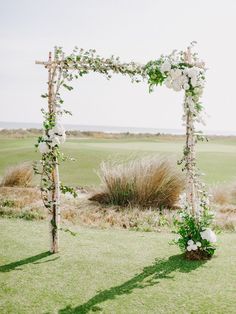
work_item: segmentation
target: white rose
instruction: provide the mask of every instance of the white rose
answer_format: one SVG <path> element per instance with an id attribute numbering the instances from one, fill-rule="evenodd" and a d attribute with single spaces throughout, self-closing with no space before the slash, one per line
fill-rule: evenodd
<path id="1" fill-rule="evenodd" d="M 193 240 L 190 240 L 186 243 L 190 246 L 192 246 L 194 244 Z"/>
<path id="2" fill-rule="evenodd" d="M 198 86 L 197 85 L 197 78 L 196 77 L 192 77 L 191 80 L 191 85 L 194 87 Z"/>
<path id="3" fill-rule="evenodd" d="M 191 86 L 187 83 L 183 83 L 185 84 L 183 86 L 184 90 L 188 90 L 190 87 Z"/>
<path id="4" fill-rule="evenodd" d="M 182 75 L 182 71 L 179 69 L 172 69 L 170 72 L 171 77 L 174 79 L 175 79 Z"/>
<path id="5" fill-rule="evenodd" d="M 176 91 L 177 91 L 177 92 L 181 90 L 182 88 L 181 84 L 179 80 L 174 80 L 172 84 L 172 88 Z"/>
<path id="6" fill-rule="evenodd" d="M 192 78 L 196 78 L 199 72 L 199 69 L 196 67 L 191 67 L 193 68 L 189 68 L 187 71 L 188 76 Z"/>
<path id="7" fill-rule="evenodd" d="M 172 82 L 170 78 L 168 78 L 165 80 L 165 84 L 167 88 L 172 88 Z"/>
<path id="8" fill-rule="evenodd" d="M 41 154 L 44 154 L 49 152 L 50 150 L 50 149 L 46 142 L 40 142 L 38 146 L 38 148 Z"/>
<path id="9" fill-rule="evenodd" d="M 55 147 L 53 146 L 60 145 L 60 141 L 59 138 L 55 136 L 55 138 L 54 136 L 51 140 L 50 146 Z"/>
<path id="10" fill-rule="evenodd" d="M 65 134 L 65 130 L 63 126 L 59 123 L 58 123 L 49 131 L 50 133 L 48 134 L 52 134 L 52 133 L 56 135 L 63 136 Z"/>
<path id="11" fill-rule="evenodd" d="M 210 242 L 215 243 L 217 240 L 217 238 L 214 232 L 209 228 L 205 229 L 204 231 L 200 232 L 202 239 L 204 239 Z"/>
<path id="12" fill-rule="evenodd" d="M 191 251 L 192 250 L 192 246 L 187 246 L 187 251 Z"/>
<path id="13" fill-rule="evenodd" d="M 54 129 L 53 128 L 48 131 L 48 135 L 49 137 L 53 137 L 54 135 Z"/>
<path id="14" fill-rule="evenodd" d="M 165 62 L 161 65 L 160 70 L 162 73 L 167 72 L 169 72 L 171 69 L 171 65 L 169 61 L 167 60 L 165 61 L 163 61 Z"/>
<path id="15" fill-rule="evenodd" d="M 201 247 L 201 242 L 198 241 L 197 243 L 196 241 L 196 245 L 199 247 Z"/>
<path id="16" fill-rule="evenodd" d="M 192 250 L 197 250 L 198 248 L 199 247 L 195 244 L 192 245 Z"/>
<path id="17" fill-rule="evenodd" d="M 59 143 L 64 143 L 66 138 L 66 135 L 65 130 L 63 126 L 61 124 L 57 123 L 53 128 L 48 131 L 48 134 L 51 139 L 54 139 L 56 136 L 59 137 Z"/>

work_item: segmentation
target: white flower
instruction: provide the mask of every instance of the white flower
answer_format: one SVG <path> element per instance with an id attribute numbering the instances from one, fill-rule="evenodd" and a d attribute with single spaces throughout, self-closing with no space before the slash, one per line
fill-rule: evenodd
<path id="1" fill-rule="evenodd" d="M 47 153 L 51 150 L 50 149 L 46 142 L 40 142 L 38 146 L 38 148 L 41 154 Z"/>
<path id="2" fill-rule="evenodd" d="M 55 135 L 54 132 L 54 128 L 53 128 L 48 131 L 48 135 L 49 137 L 53 137 Z"/>
<path id="3" fill-rule="evenodd" d="M 189 251 L 193 250 L 197 250 L 198 248 L 197 242 L 198 243 L 197 241 L 196 245 L 193 240 L 190 240 L 186 243 L 188 244 L 187 249 Z"/>
<path id="4" fill-rule="evenodd" d="M 201 242 L 198 241 L 197 243 L 196 241 L 196 245 L 199 247 L 201 247 Z"/>
<path id="5" fill-rule="evenodd" d="M 198 61 L 196 62 L 195 63 L 196 67 L 201 68 L 203 68 L 204 70 L 205 64 L 203 61 Z"/>
<path id="6" fill-rule="evenodd" d="M 48 134 L 50 138 L 53 142 L 54 143 L 56 143 L 55 145 L 62 143 L 64 143 L 66 138 L 66 135 L 65 130 L 61 124 L 59 123 L 57 123 L 53 128 L 48 131 Z M 57 143 L 56 144 L 57 140 L 53 140 L 57 137 L 58 137 L 59 143 Z"/>
<path id="7" fill-rule="evenodd" d="M 161 65 L 160 70 L 162 73 L 167 72 L 169 72 L 171 69 L 171 65 L 169 61 L 167 60 L 165 61 L 163 61 L 165 62 Z"/>
<path id="8" fill-rule="evenodd" d="M 133 64 L 132 66 L 131 64 L 127 66 L 127 70 L 129 71 L 133 71 L 134 69 Z"/>
<path id="9" fill-rule="evenodd" d="M 210 242 L 215 243 L 217 240 L 215 233 L 209 228 L 205 229 L 204 231 L 200 232 L 202 239 L 204 239 Z"/>
<path id="10" fill-rule="evenodd" d="M 172 88 L 172 82 L 170 78 L 168 78 L 165 80 L 165 84 L 167 88 Z"/>
<path id="11" fill-rule="evenodd" d="M 178 90 L 179 92 L 182 88 L 181 84 L 179 80 L 174 80 L 172 84 L 173 89 L 178 92 Z"/>
<path id="12" fill-rule="evenodd" d="M 198 85 L 197 80 L 197 78 L 196 77 L 192 77 L 191 80 L 191 84 L 194 88 L 195 87 Z"/>
<path id="13" fill-rule="evenodd" d="M 186 243 L 190 246 L 192 246 L 194 244 L 193 240 L 190 240 Z"/>
<path id="14" fill-rule="evenodd" d="M 55 147 L 53 146 L 60 145 L 60 141 L 58 137 L 54 136 L 56 137 L 51 138 L 51 141 L 50 146 Z"/>
<path id="15" fill-rule="evenodd" d="M 194 244 L 191 246 L 192 250 L 197 250 L 198 248 L 199 247 L 195 244 Z"/>
<path id="16" fill-rule="evenodd" d="M 173 80 L 174 79 L 175 79 L 182 75 L 182 71 L 179 69 L 172 69 L 170 72 L 170 74 Z"/>
<path id="17" fill-rule="evenodd" d="M 197 67 L 194 67 L 186 69 L 186 71 L 185 71 L 187 75 L 191 78 L 196 78 L 199 73 L 199 69 Z"/>
<path id="18" fill-rule="evenodd" d="M 201 95 L 202 97 L 203 89 L 199 87 L 195 87 L 197 88 L 194 88 L 194 91 L 197 95 L 198 93 L 199 98 Z"/>
<path id="19" fill-rule="evenodd" d="M 187 83 L 183 83 L 185 84 L 183 86 L 184 90 L 188 90 L 190 87 L 191 86 Z"/>
<path id="20" fill-rule="evenodd" d="M 61 136 L 65 133 L 65 130 L 63 126 L 59 123 L 57 123 L 53 128 L 48 131 L 48 133 L 51 137 L 53 134 Z"/>

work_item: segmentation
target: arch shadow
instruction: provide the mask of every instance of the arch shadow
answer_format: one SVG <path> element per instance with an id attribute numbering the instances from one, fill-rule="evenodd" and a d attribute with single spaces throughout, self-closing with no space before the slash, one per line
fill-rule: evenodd
<path id="1" fill-rule="evenodd" d="M 109 300 L 113 300 L 117 297 L 126 294 L 131 294 L 134 289 L 143 289 L 147 287 L 156 285 L 163 279 L 172 279 L 175 277 L 171 273 L 178 271 L 184 273 L 188 273 L 202 266 L 207 261 L 188 261 L 183 258 L 183 254 L 177 254 L 179 255 L 172 256 L 167 259 L 155 260 L 155 262 L 151 265 L 143 268 L 142 272 L 136 275 L 132 278 L 125 282 L 117 286 L 114 286 L 99 293 L 94 296 L 86 302 L 73 308 L 69 305 L 62 309 L 57 312 L 60 314 L 86 314 L 91 310 L 95 312 L 103 309 L 97 305 Z"/>
<path id="2" fill-rule="evenodd" d="M 21 266 L 32 263 L 35 264 L 39 264 L 53 261 L 59 258 L 59 256 L 56 257 L 52 259 L 40 262 L 37 262 L 40 260 L 53 254 L 49 251 L 48 251 L 29 257 L 25 259 L 24 259 L 14 262 L 4 265 L 0 266 L 0 272 L 9 272 L 15 270 L 20 270 L 22 269 L 17 267 Z"/>

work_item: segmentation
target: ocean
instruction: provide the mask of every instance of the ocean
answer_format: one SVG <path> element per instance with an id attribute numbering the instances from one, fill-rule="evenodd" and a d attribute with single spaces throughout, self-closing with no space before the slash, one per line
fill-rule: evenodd
<path id="1" fill-rule="evenodd" d="M 125 127 L 113 126 L 91 125 L 86 125 L 68 124 L 64 124 L 65 129 L 68 130 L 89 131 L 111 133 L 127 133 L 127 132 L 135 134 L 143 133 L 156 134 L 160 133 L 163 134 L 167 134 L 180 135 L 185 133 L 184 128 L 180 129 L 171 129 L 157 128 L 135 127 Z M 41 129 L 42 125 L 39 123 L 17 122 L 0 122 L 0 129 L 25 129 L 32 128 Z M 221 135 L 225 136 L 236 135 L 236 131 L 209 130 L 204 130 L 205 135 Z"/>

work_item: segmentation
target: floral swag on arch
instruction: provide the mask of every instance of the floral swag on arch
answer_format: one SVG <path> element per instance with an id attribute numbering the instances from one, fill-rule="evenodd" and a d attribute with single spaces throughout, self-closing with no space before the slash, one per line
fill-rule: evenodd
<path id="1" fill-rule="evenodd" d="M 60 117 L 64 114 L 71 114 L 70 112 L 62 108 L 63 102 L 60 92 L 62 88 L 72 91 L 71 81 L 91 72 L 101 73 L 109 80 L 114 72 L 129 76 L 133 82 L 147 81 L 151 93 L 155 85 L 163 85 L 177 92 L 184 90 L 183 115 L 183 122 L 186 128 L 186 139 L 182 158 L 178 163 L 186 175 L 186 193 L 181 198 L 181 211 L 175 221 L 176 231 L 179 237 L 174 241 L 186 253 L 186 257 L 192 259 L 210 258 L 215 252 L 216 236 L 210 228 L 213 219 L 213 215 L 209 208 L 208 196 L 205 187 L 200 178 L 201 174 L 196 164 L 196 158 L 195 147 L 198 140 L 205 139 L 200 131 L 196 131 L 196 124 L 203 123 L 202 115 L 203 107 L 200 100 L 204 89 L 206 68 L 204 62 L 200 61 L 197 54 L 191 52 L 193 42 L 186 52 L 180 51 L 173 51 L 170 55 L 162 56 L 157 60 L 149 62 L 145 65 L 132 62 L 128 63 L 121 63 L 119 57 L 103 58 L 96 54 L 95 50 L 74 49 L 72 54 L 66 57 L 61 48 L 55 48 L 54 58 L 50 52 L 48 61 L 36 61 L 36 64 L 43 64 L 48 70 L 48 92 L 41 97 L 48 99 L 48 111 L 42 110 L 44 117 L 44 135 L 39 137 L 36 145 L 42 155 L 39 165 L 35 163 L 35 172 L 41 175 L 41 189 L 43 202 L 50 215 L 51 239 L 51 252 L 58 252 L 59 246 L 60 212 L 60 193 L 70 192 L 76 197 L 76 191 L 72 188 L 62 184 L 59 179 L 58 164 L 67 158 L 60 152 L 60 145 L 66 140 L 65 130 L 59 122 Z"/>

